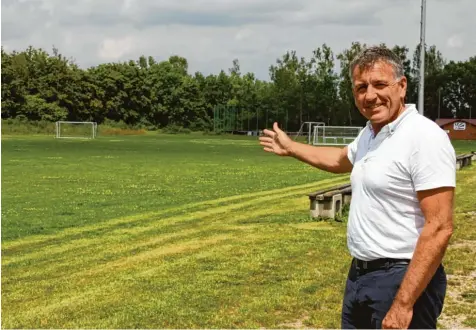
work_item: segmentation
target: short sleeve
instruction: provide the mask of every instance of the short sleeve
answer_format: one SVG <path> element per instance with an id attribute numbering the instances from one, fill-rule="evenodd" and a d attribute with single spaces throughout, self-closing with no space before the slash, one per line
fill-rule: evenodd
<path id="1" fill-rule="evenodd" d="M 347 156 L 352 165 L 354 162 L 356 158 L 359 142 L 364 132 L 367 128 L 365 128 L 361 130 L 356 138 L 348 145 L 347 146 Z"/>
<path id="2" fill-rule="evenodd" d="M 410 159 L 410 171 L 414 186 L 416 191 L 432 189 L 442 187 L 456 187 L 456 158 L 455 151 L 447 134 L 438 127 L 419 136 L 415 144 L 415 149 L 412 153 Z"/>

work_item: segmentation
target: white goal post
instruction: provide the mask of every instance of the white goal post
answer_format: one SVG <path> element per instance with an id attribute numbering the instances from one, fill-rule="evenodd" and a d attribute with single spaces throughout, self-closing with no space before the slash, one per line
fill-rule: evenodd
<path id="1" fill-rule="evenodd" d="M 302 135 L 307 135 L 307 143 L 310 144 L 312 143 L 312 136 L 314 129 L 315 126 L 323 126 L 326 124 L 323 122 L 303 122 L 301 125 L 300 129 L 296 135 L 294 139 L 295 140 L 296 140 Z M 307 134 L 305 134 L 305 127 L 307 124 Z"/>
<path id="2" fill-rule="evenodd" d="M 313 135 L 312 144 L 315 145 L 337 145 L 335 146 L 347 145 L 353 141 L 358 135 L 363 128 L 364 127 L 348 126 L 315 126 L 313 131 Z"/>
<path id="3" fill-rule="evenodd" d="M 93 139 L 97 137 L 97 122 L 90 122 L 68 121 L 56 121 L 56 138 L 70 138 L 89 139 Z"/>

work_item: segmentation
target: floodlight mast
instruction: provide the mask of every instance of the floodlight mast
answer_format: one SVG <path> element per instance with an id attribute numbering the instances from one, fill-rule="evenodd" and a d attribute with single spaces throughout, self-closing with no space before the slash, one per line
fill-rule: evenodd
<path id="1" fill-rule="evenodd" d="M 420 74 L 419 85 L 418 106 L 418 110 L 421 115 L 424 115 L 424 89 L 425 67 L 425 36 L 426 14 L 426 0 L 421 0 L 421 16 L 420 39 Z"/>

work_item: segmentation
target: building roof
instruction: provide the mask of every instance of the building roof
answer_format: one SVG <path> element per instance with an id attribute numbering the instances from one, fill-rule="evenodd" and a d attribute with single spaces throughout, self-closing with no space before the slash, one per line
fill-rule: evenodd
<path id="1" fill-rule="evenodd" d="M 476 126 L 476 119 L 461 119 L 453 118 L 445 119 L 439 118 L 441 119 L 436 119 L 435 122 L 441 127 L 447 124 L 449 124 L 455 122 L 465 122 L 470 124 Z"/>

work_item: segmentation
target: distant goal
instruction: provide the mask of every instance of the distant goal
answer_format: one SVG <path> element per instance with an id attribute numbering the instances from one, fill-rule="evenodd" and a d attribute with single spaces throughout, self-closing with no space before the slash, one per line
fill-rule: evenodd
<path id="1" fill-rule="evenodd" d="M 66 138 L 89 139 L 93 139 L 97 137 L 97 122 L 89 122 L 67 121 L 57 121 L 56 124 L 56 138 Z"/>
<path id="2" fill-rule="evenodd" d="M 363 127 L 347 126 L 315 126 L 313 131 L 312 145 L 347 145 L 353 141 L 359 134 Z"/>

